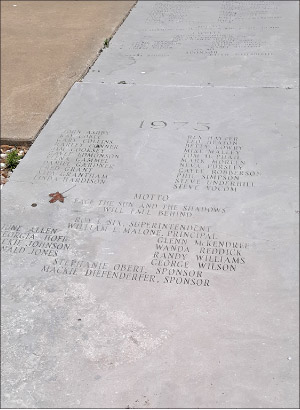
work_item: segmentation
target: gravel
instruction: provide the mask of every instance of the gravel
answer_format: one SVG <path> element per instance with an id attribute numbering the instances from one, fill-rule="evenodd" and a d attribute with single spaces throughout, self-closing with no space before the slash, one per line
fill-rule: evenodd
<path id="1" fill-rule="evenodd" d="M 12 151 L 16 150 L 20 159 L 21 160 L 26 154 L 29 148 L 25 146 L 21 146 L 9 145 L 0 144 L 1 150 L 1 159 L 0 157 L 1 163 L 1 190 L 3 186 L 3 185 L 8 182 L 9 178 L 13 171 L 9 169 L 6 162 L 7 158 L 7 154 Z"/>

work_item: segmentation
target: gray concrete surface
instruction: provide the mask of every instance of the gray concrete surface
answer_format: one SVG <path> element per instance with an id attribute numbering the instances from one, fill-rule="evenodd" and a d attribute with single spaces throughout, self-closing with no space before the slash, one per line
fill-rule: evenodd
<path id="1" fill-rule="evenodd" d="M 73 408 L 299 408 L 298 349 L 299 344 L 298 229 L 299 206 L 298 197 L 298 93 L 291 49 L 287 41 L 294 29 L 294 3 L 258 2 L 222 2 L 227 31 L 237 31 L 236 17 L 248 24 L 242 29 L 249 41 L 278 42 L 278 49 L 272 57 L 275 67 L 263 55 L 242 59 L 248 69 L 229 77 L 220 72 L 221 56 L 210 66 L 209 75 L 219 79 L 218 87 L 212 84 L 192 86 L 197 60 L 182 59 L 177 51 L 162 65 L 159 57 L 152 66 L 151 85 L 137 84 L 146 72 L 138 76 L 134 63 L 131 71 L 120 58 L 120 77 L 114 67 L 101 79 L 98 75 L 75 84 L 38 137 L 3 189 L 2 194 L 2 407 Z M 164 49 L 170 38 L 168 22 L 187 31 L 180 47 L 191 48 L 190 36 L 206 36 L 205 21 L 211 27 L 211 13 L 216 13 L 215 2 L 211 2 L 211 12 L 202 13 L 201 27 L 197 26 L 200 17 L 194 2 L 175 3 L 171 2 L 140 2 L 135 8 L 128 26 L 124 26 L 124 44 L 144 28 L 150 32 L 149 18 L 154 19 L 153 30 L 157 30 L 157 19 L 162 19 L 166 29 L 160 33 L 160 46 Z M 116 50 L 121 42 L 121 33 L 95 64 L 116 61 Z M 270 35 L 269 8 L 282 16 L 275 36 Z M 255 28 L 260 28 L 255 35 L 245 16 L 246 10 Z M 142 52 L 141 61 L 149 68 L 149 58 Z M 288 57 L 284 67 L 281 58 L 284 52 Z M 224 55 L 224 68 L 232 67 Z M 208 67 L 206 57 L 198 64 Z M 265 85 L 266 73 L 272 86 Z M 268 10 L 259 12 L 261 3 Z M 147 13 L 152 6 L 157 13 Z M 184 66 L 187 76 L 180 75 Z M 229 8 L 236 3 L 238 11 Z M 112 84 L 121 81 L 133 84 Z"/>
<path id="2" fill-rule="evenodd" d="M 135 1 L 21 1 L 7 0 L 1 2 L 1 73 L 2 77 L 1 92 L 1 143 L 18 144 L 32 142 L 43 125 L 71 87 L 85 72 L 94 61 L 106 38 L 111 37 L 127 15 Z"/>
<path id="3" fill-rule="evenodd" d="M 272 87 L 298 87 L 299 57 L 299 38 L 298 34 L 299 6 L 298 1 L 193 1 L 185 2 L 185 6 L 175 1 L 141 1 L 122 26 L 112 41 L 111 45 L 95 63 L 83 81 L 90 82 L 104 82 L 117 83 L 124 80 L 128 83 L 162 85 L 225 86 L 255 87 L 259 86 Z"/>
<path id="4" fill-rule="evenodd" d="M 167 87 L 123 85 L 101 85 L 78 83 L 72 89 L 2 191 L 3 283 L 2 399 L 4 406 L 19 407 L 189 408 L 290 408 L 297 407 L 298 335 L 297 236 L 298 204 L 297 179 L 297 91 L 281 89 L 202 89 L 190 87 Z M 64 202 L 49 203 L 49 194 L 58 191 L 65 196 Z"/>

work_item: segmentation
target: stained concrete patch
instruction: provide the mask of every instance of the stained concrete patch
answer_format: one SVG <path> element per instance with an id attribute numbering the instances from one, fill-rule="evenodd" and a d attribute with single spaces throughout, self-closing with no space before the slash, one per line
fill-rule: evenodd
<path id="1" fill-rule="evenodd" d="M 69 391 L 65 384 L 70 380 L 73 385 L 74 377 L 81 377 L 88 369 L 82 368 L 84 362 L 90 364 L 95 373 L 140 360 L 146 355 L 151 353 L 166 341 L 168 332 L 164 331 L 156 338 L 148 332 L 144 325 L 129 317 L 122 311 L 114 311 L 108 303 L 102 305 L 97 303 L 95 296 L 88 291 L 86 285 L 82 283 L 64 281 L 58 284 L 56 275 L 49 275 L 39 283 L 32 279 L 20 279 L 3 288 L 3 298 L 15 307 L 13 317 L 10 309 L 3 309 L 3 324 L 4 328 L 3 337 L 5 341 L 3 347 L 7 353 L 7 359 L 3 369 L 3 373 L 10 387 L 16 394 L 10 404 L 16 407 L 33 407 L 51 404 L 50 395 L 51 388 L 64 380 L 64 391 Z M 64 346 L 64 352 L 57 351 L 57 347 L 61 342 Z M 73 397 L 70 402 L 74 405 L 79 402 Z M 23 358 L 22 365 L 19 369 L 20 354 Z M 4 390 L 3 400 L 6 401 L 7 395 Z M 58 394 L 57 400 L 64 400 Z M 107 355 L 108 347 L 112 355 Z M 16 344 L 15 335 L 19 336 Z"/>

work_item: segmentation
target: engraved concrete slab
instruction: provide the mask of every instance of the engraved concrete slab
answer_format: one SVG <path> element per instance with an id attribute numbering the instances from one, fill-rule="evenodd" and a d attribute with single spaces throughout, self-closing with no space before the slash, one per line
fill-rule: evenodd
<path id="1" fill-rule="evenodd" d="M 121 85 L 114 86 L 78 83 L 72 89 L 2 191 L 2 304 L 3 337 L 2 342 L 2 407 L 84 407 L 133 408 L 200 407 L 225 408 L 258 407 L 298 407 L 298 350 L 297 221 L 299 212 L 297 185 L 297 94 L 295 90 L 277 89 L 231 89 Z"/>
<path id="2" fill-rule="evenodd" d="M 112 40 L 108 49 L 101 54 L 84 79 L 85 82 L 106 82 L 117 83 L 124 80 L 128 83 L 159 85 L 228 86 L 271 86 L 294 87 L 298 85 L 298 61 L 299 39 L 298 32 L 299 6 L 297 1 L 153 1 L 139 1 L 125 22 Z"/>

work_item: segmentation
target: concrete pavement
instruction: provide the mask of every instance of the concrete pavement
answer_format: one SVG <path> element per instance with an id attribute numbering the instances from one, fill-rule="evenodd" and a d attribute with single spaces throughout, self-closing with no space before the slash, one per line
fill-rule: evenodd
<path id="1" fill-rule="evenodd" d="M 18 144 L 31 143 L 52 113 L 62 100 L 72 85 L 79 80 L 96 58 L 103 45 L 105 39 L 111 37 L 126 17 L 136 2 L 131 0 L 127 1 L 11 1 L 1 1 L 1 36 L 2 40 L 1 57 L 2 86 L 1 90 L 2 106 L 1 143 Z"/>

